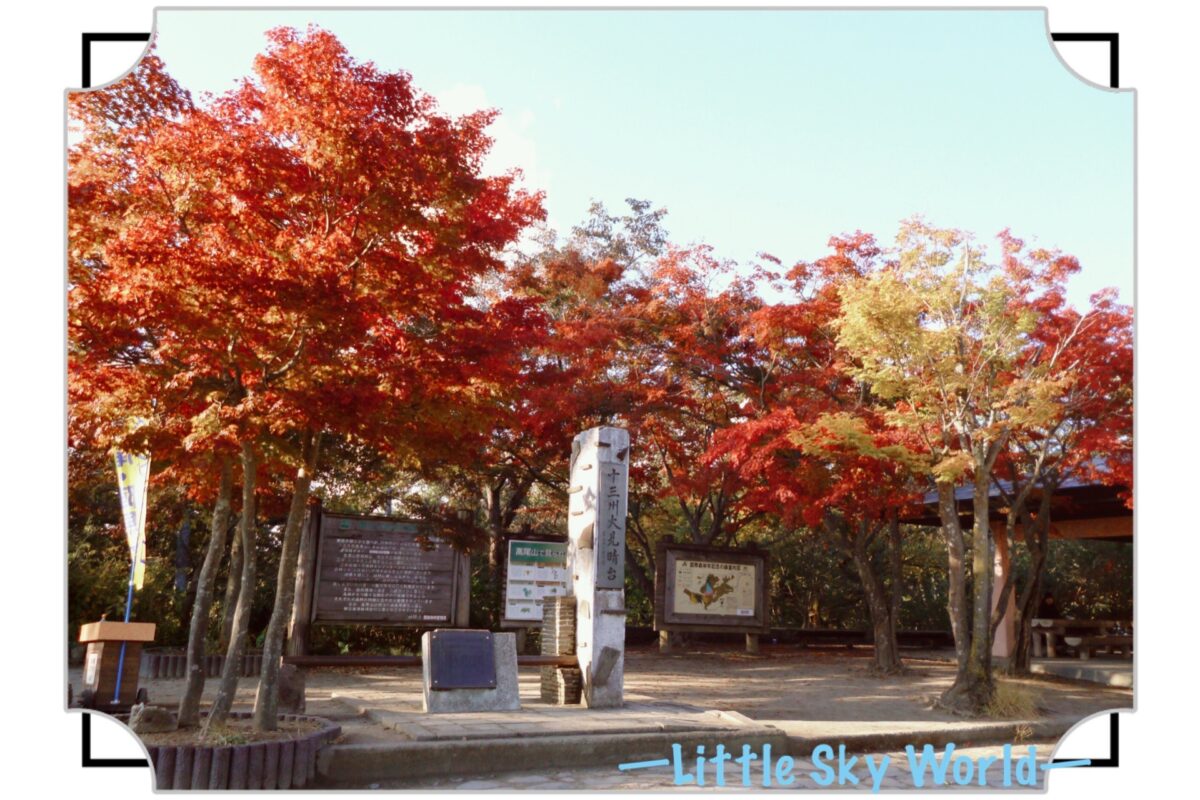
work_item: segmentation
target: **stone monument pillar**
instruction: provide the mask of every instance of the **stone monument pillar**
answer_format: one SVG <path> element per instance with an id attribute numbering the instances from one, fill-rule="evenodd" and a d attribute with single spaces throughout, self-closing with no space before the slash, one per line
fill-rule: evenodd
<path id="1" fill-rule="evenodd" d="M 570 588 L 576 600 L 576 651 L 582 675 L 582 702 L 590 708 L 620 707 L 623 703 L 623 681 L 625 622 L 624 581 L 625 525 L 628 501 L 629 434 L 623 429 L 612 427 L 596 427 L 577 435 L 573 440 L 570 470 L 568 567 L 572 577 Z"/>

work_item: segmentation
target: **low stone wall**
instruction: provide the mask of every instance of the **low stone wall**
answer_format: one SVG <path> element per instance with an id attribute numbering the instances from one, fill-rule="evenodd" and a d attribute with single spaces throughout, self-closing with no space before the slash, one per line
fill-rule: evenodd
<path id="1" fill-rule="evenodd" d="M 146 678 L 186 678 L 186 653 L 175 650 L 150 650 L 142 653 L 139 677 Z M 262 664 L 262 654 L 258 651 L 252 651 L 244 654 L 239 675 L 243 677 L 253 677 L 260 675 Z M 225 654 L 208 654 L 203 658 L 206 677 L 217 677 L 221 674 L 225 659 Z"/>
<path id="2" fill-rule="evenodd" d="M 283 721 L 310 720 L 323 723 L 322 728 L 297 739 L 222 746 L 195 745 L 148 747 L 157 790 L 247 790 L 303 788 L 315 778 L 317 755 L 320 749 L 342 735 L 340 726 L 321 718 L 301 715 L 281 715 Z M 232 717 L 249 718 L 249 713 L 233 713 Z"/>

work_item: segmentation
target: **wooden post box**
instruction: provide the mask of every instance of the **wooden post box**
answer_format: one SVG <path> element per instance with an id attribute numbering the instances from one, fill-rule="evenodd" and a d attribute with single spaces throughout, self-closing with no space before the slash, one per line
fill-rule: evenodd
<path id="1" fill-rule="evenodd" d="M 144 643 L 153 641 L 156 627 L 154 623 L 132 622 L 128 623 L 103 620 L 82 625 L 78 641 L 87 645 L 83 677 L 83 699 L 86 706 L 100 710 L 124 711 L 134 704 L 137 696 L 141 651 Z M 120 696 L 114 701 L 122 642 L 126 645 L 121 677 Z"/>

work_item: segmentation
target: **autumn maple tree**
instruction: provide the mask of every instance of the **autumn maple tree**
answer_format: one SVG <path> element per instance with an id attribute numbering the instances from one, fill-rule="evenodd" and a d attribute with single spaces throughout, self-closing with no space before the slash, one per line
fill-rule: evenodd
<path id="1" fill-rule="evenodd" d="M 1054 371 L 1046 359 L 1030 356 L 1037 316 L 1030 276 L 1037 273 L 1045 284 L 1058 285 L 1078 267 L 1075 259 L 1059 254 L 1035 254 L 1032 259 L 1021 258 L 1002 236 L 1006 257 L 997 263 L 988 260 L 982 247 L 961 231 L 934 228 L 918 218 L 905 222 L 897 238 L 897 257 L 892 263 L 842 288 L 843 307 L 839 322 L 839 343 L 853 358 L 849 371 L 886 404 L 890 423 L 917 439 L 920 451 L 928 454 L 928 477 L 935 492 L 949 563 L 949 610 L 958 664 L 956 680 L 939 701 L 948 708 L 978 714 L 993 697 L 992 651 L 993 581 L 991 514 L 993 482 L 997 463 L 1016 435 L 1050 425 L 1062 412 L 1056 400 L 1071 376 Z M 955 492 L 960 483 L 971 487 L 971 565 L 964 564 L 967 547 Z M 969 569 L 972 598 L 966 597 Z"/>
<path id="2" fill-rule="evenodd" d="M 330 33 L 277 29 L 268 34 L 269 47 L 255 60 L 253 77 L 200 107 L 172 108 L 172 117 L 111 145 L 98 139 L 107 131 L 80 112 L 81 153 L 110 152 L 102 177 L 83 167 L 72 169 L 72 241 L 90 248 L 72 282 L 72 343 L 93 362 L 111 360 L 116 340 L 140 354 L 134 371 L 155 373 L 199 409 L 188 418 L 200 437 L 224 432 L 239 445 L 243 473 L 242 584 L 223 681 L 209 722 L 219 722 L 229 708 L 245 636 L 253 575 L 253 478 L 264 458 L 292 465 L 292 489 L 254 719 L 261 730 L 274 727 L 279 655 L 291 604 L 298 534 L 324 434 L 335 433 L 398 447 L 461 397 L 488 391 L 489 381 L 503 381 L 510 361 L 505 346 L 530 319 L 533 305 L 511 297 L 489 305 L 474 302 L 476 281 L 502 266 L 498 255 L 541 212 L 540 199 L 518 189 L 514 173 L 490 178 L 479 173 L 493 111 L 451 118 L 439 113 L 435 101 L 415 88 L 409 75 L 355 62 Z M 126 81 L 159 80 L 158 69 L 137 72 Z M 72 108 L 89 105 L 88 95 L 79 95 Z"/>
<path id="3" fill-rule="evenodd" d="M 900 511 L 913 500 L 912 466 L 919 461 L 901 433 L 890 427 L 871 393 L 856 383 L 844 368 L 849 356 L 838 347 L 836 325 L 841 309 L 841 287 L 847 282 L 858 280 L 878 268 L 880 251 L 871 235 L 860 233 L 830 239 L 831 254 L 814 261 L 797 263 L 781 275 L 774 275 L 787 300 L 758 307 L 742 324 L 752 343 L 740 372 L 754 379 L 741 387 L 741 419 L 719 431 L 707 458 L 719 458 L 734 467 L 745 487 L 744 503 L 788 530 L 815 532 L 842 552 L 854 567 L 871 624 L 876 671 L 886 675 L 902 669 L 896 633 L 902 589 Z M 875 563 L 876 542 L 885 539 L 889 554 L 886 579 Z"/>

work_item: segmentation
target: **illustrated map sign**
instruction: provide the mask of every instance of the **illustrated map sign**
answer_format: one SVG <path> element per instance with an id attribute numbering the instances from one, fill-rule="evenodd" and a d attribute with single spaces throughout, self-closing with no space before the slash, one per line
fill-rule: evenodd
<path id="1" fill-rule="evenodd" d="M 461 559 L 465 558 L 445 541 L 426 533 L 421 523 L 382 517 L 366 517 L 323 513 L 320 520 L 312 614 L 312 622 L 418 626 L 455 625 L 458 584 L 462 579 Z"/>
<path id="2" fill-rule="evenodd" d="M 483 630 L 435 630 L 430 635 L 430 688 L 437 691 L 457 689 L 496 689 L 495 653 L 492 632 Z"/>
<path id="3" fill-rule="evenodd" d="M 720 548 L 663 541 L 656 547 L 655 598 L 655 630 L 725 631 L 759 633 L 770 627 L 767 577 L 768 553 L 758 549 Z"/>
<path id="4" fill-rule="evenodd" d="M 523 540 L 509 540 L 508 549 L 504 618 L 506 622 L 527 622 L 540 623 L 543 618 L 543 604 L 546 597 L 566 596 L 570 579 L 567 567 L 567 543 Z"/>
<path id="5" fill-rule="evenodd" d="M 679 558 L 674 561 L 674 609 L 676 613 L 723 616 L 753 617 L 756 603 L 756 566 L 750 564 Z"/>

